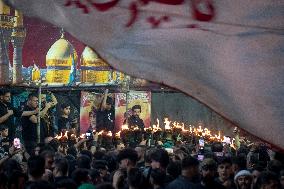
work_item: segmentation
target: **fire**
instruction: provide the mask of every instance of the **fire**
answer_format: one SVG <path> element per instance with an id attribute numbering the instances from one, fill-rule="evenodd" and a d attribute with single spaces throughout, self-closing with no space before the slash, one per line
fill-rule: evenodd
<path id="1" fill-rule="evenodd" d="M 115 132 L 115 137 L 120 138 L 120 135 L 121 131 L 120 131 L 116 133 Z"/>
<path id="2" fill-rule="evenodd" d="M 112 137 L 112 133 L 113 132 L 109 131 L 108 132 L 106 135 L 110 137 Z"/>
<path id="3" fill-rule="evenodd" d="M 99 132 L 98 131 L 98 135 L 102 135 L 104 132 L 104 130 L 103 130 Z"/>
<path id="4" fill-rule="evenodd" d="M 123 124 L 125 125 L 122 125 L 121 130 L 129 130 L 129 126 L 127 124 Z"/>
<path id="5" fill-rule="evenodd" d="M 164 126 L 165 130 L 170 130 L 171 129 L 170 125 L 171 121 L 167 120 L 169 119 L 167 118 L 164 119 L 165 127 Z"/>
<path id="6" fill-rule="evenodd" d="M 80 137 L 81 139 L 85 138 L 85 134 L 81 134 Z"/>

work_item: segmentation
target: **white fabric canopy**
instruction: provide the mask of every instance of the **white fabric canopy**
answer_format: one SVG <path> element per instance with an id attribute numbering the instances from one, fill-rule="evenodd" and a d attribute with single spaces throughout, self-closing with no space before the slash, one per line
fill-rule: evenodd
<path id="1" fill-rule="evenodd" d="M 80 40 L 93 48 L 109 63 L 115 68 L 131 75 L 166 84 L 176 88 L 194 97 L 207 105 L 245 130 L 283 149 L 284 145 L 282 138 L 284 133 L 284 0 L 269 1 L 265 0 L 236 0 L 232 1 L 224 0 L 7 0 L 11 5 L 23 11 L 25 15 L 34 16 L 63 28 Z"/>

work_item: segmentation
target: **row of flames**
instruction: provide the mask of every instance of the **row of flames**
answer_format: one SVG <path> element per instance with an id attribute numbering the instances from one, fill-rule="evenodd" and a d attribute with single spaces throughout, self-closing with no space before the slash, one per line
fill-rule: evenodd
<path id="1" fill-rule="evenodd" d="M 166 118 L 164 120 L 164 129 L 161 128 L 159 119 L 157 119 L 157 124 L 153 124 L 152 127 L 146 128 L 144 128 L 145 131 L 149 131 L 152 133 L 154 133 L 158 131 L 167 131 L 171 132 L 175 129 L 179 129 L 184 134 L 192 135 L 209 139 L 211 141 L 223 142 L 227 142 L 225 138 L 227 138 L 221 134 L 220 130 L 219 132 L 218 130 L 218 134 L 212 134 L 211 130 L 205 127 L 204 129 L 201 125 L 197 127 L 191 125 L 187 126 L 183 123 L 178 122 L 174 121 L 175 122 L 168 120 L 170 119 Z M 125 124 L 126 125 L 122 125 L 121 130 L 115 133 L 115 138 L 120 138 L 121 131 L 128 130 L 135 131 L 140 129 L 138 127 L 130 128 L 129 127 L 129 126 Z M 105 136 L 112 137 L 113 135 L 111 131 L 105 131 L 103 130 L 99 132 L 94 133 L 96 134 L 94 135 L 100 136 L 104 135 Z M 67 141 L 68 137 L 68 131 L 67 131 L 63 134 L 62 132 L 60 135 L 56 135 L 55 138 L 59 140 L 66 139 Z M 84 134 L 82 134 L 78 137 L 81 139 L 85 138 L 87 136 Z M 70 134 L 71 139 L 76 139 L 76 138 L 75 134 Z M 234 142 L 234 138 L 231 142 L 232 146 Z"/>

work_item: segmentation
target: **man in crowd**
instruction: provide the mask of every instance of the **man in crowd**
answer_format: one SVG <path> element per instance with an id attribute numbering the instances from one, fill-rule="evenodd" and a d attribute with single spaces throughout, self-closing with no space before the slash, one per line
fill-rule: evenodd
<path id="1" fill-rule="evenodd" d="M 144 126 L 145 128 L 143 120 L 140 118 L 141 110 L 141 106 L 139 105 L 134 105 L 132 108 L 132 114 L 128 119 L 128 124 L 130 128 L 133 127 L 137 127 L 141 130 L 144 130 Z"/>
<path id="2" fill-rule="evenodd" d="M 218 179 L 217 177 L 216 181 L 224 186 L 226 187 L 224 188 L 230 189 L 235 188 L 234 182 L 233 181 L 230 177 L 232 172 L 232 162 L 230 158 L 226 157 L 221 157 L 218 163 L 217 173 L 218 171 Z"/>
<path id="3" fill-rule="evenodd" d="M 24 110 L 23 112 L 19 111 L 18 109 L 13 107 L 11 103 L 11 92 L 7 90 L 0 93 L 0 124 L 2 124 L 6 125 L 9 129 L 9 138 L 10 142 L 14 140 L 16 130 L 16 126 L 14 122 L 14 117 L 29 116 L 36 114 L 38 111 L 38 109 L 35 109 L 31 111 Z"/>
<path id="4" fill-rule="evenodd" d="M 56 106 L 57 102 L 57 100 L 53 93 L 49 92 L 48 93 L 50 94 L 51 100 L 49 103 L 47 100 L 47 96 L 46 94 L 42 94 L 41 97 L 42 108 L 41 109 L 41 127 L 43 128 L 44 134 L 44 138 L 49 136 L 53 137 L 54 136 L 54 132 L 53 117 L 51 109 Z"/>
<path id="5" fill-rule="evenodd" d="M 248 171 L 246 170 L 242 170 L 240 171 L 235 175 L 234 179 L 236 186 L 237 189 L 250 189 L 252 188 L 253 180 L 252 174 Z"/>
<path id="6" fill-rule="evenodd" d="M 22 126 L 23 130 L 22 131 L 22 136 L 26 149 L 29 154 L 32 154 L 33 149 L 36 147 L 37 141 L 37 122 L 38 124 L 37 114 L 33 114 L 35 115 L 26 116 L 22 116 L 21 118 Z M 36 94 L 32 93 L 30 94 L 29 94 L 27 103 L 24 108 L 24 111 L 33 111 L 37 110 L 38 106 L 38 98 Z"/>
<path id="7" fill-rule="evenodd" d="M 167 189 L 192 189 L 195 187 L 196 187 L 194 183 L 199 173 L 199 172 L 198 168 L 199 164 L 198 160 L 190 156 L 186 156 L 182 161 L 182 172 L 180 176 L 169 184 L 166 188 Z"/>
<path id="8" fill-rule="evenodd" d="M 101 104 L 100 108 L 97 113 L 97 130 L 99 131 L 103 130 L 110 131 L 114 131 L 114 119 L 115 117 L 113 104 L 113 100 L 112 98 L 108 96 L 108 89 L 106 89 L 104 93 L 103 99 Z"/>
<path id="9" fill-rule="evenodd" d="M 201 164 L 201 181 L 199 185 L 201 185 L 201 187 L 199 188 L 206 189 L 225 189 L 225 187 L 219 183 L 215 181 L 215 174 L 217 170 L 217 164 L 214 160 L 210 158 L 207 158 L 203 160 Z"/>
<path id="10" fill-rule="evenodd" d="M 59 118 L 58 119 L 58 133 L 65 132 L 67 130 L 71 129 L 71 121 L 69 117 L 69 116 L 71 112 L 71 106 L 69 104 L 65 103 L 64 103 L 62 104 L 61 104 L 60 108 L 61 114 Z"/>

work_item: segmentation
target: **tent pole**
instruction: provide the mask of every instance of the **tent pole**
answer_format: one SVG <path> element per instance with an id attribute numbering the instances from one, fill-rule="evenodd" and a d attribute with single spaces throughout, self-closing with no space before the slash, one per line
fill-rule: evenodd
<path id="1" fill-rule="evenodd" d="M 41 105 L 41 96 L 42 90 L 41 81 L 39 81 L 38 97 L 38 106 L 39 112 L 37 118 L 38 122 L 37 120 L 37 142 L 40 143 L 40 124 L 41 124 L 40 122 L 41 118 L 40 120 Z"/>

